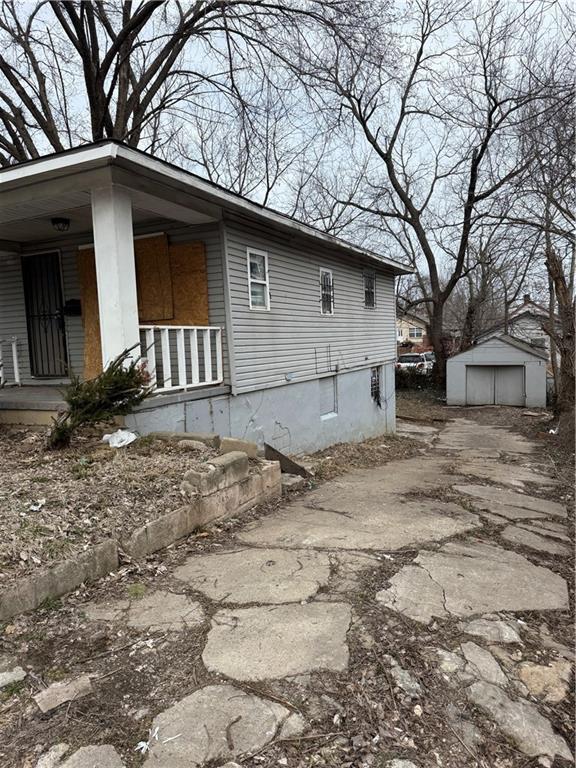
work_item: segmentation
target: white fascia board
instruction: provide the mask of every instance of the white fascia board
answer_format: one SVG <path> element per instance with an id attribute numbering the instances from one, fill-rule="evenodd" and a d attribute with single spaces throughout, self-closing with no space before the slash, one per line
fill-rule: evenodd
<path id="1" fill-rule="evenodd" d="M 93 166 L 107 165 L 112 162 L 116 156 L 119 145 L 111 143 L 97 146 L 80 147 L 76 150 L 72 150 L 57 154 L 48 156 L 3 169 L 0 173 L 0 191 L 16 186 L 20 182 L 28 183 L 39 176 L 45 181 L 63 174 L 71 174 Z"/>

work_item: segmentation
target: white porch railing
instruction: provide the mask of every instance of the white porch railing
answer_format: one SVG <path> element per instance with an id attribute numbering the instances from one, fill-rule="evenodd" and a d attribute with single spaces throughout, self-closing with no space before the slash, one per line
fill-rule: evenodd
<path id="1" fill-rule="evenodd" d="M 223 383 L 222 332 L 220 327 L 168 326 L 142 325 L 140 329 L 141 337 L 141 356 L 146 362 L 151 379 L 151 383 L 156 393 L 178 390 L 186 390 L 203 386 Z"/>
<path id="2" fill-rule="evenodd" d="M 13 379 L 13 384 L 20 386 L 21 384 L 21 380 L 18 353 L 18 338 L 14 336 L 9 339 L 0 339 L 0 386 L 4 386 L 8 383 L 4 361 L 4 347 L 11 347 Z"/>

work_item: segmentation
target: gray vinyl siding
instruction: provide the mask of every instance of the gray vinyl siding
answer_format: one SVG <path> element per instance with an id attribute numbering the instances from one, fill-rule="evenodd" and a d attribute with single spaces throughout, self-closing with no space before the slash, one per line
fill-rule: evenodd
<path id="1" fill-rule="evenodd" d="M 395 358 L 395 322 L 394 277 L 387 271 L 353 262 L 349 257 L 308 242 L 297 241 L 264 229 L 246 221 L 231 218 L 225 225 L 234 349 L 236 392 L 245 392 L 375 365 Z M 247 251 L 249 247 L 268 252 L 270 311 L 249 310 Z M 334 287 L 334 315 L 321 315 L 320 296 L 320 267 L 332 270 Z M 364 269 L 376 271 L 376 309 L 364 308 L 363 273 Z"/>
<path id="2" fill-rule="evenodd" d="M 18 340 L 18 354 L 21 377 L 24 383 L 32 383 L 40 380 L 31 378 L 29 355 L 25 303 L 20 254 L 6 255 L 0 259 L 0 339 L 9 340 L 15 335 Z M 61 263 L 63 296 L 64 301 L 80 298 L 76 252 L 74 247 L 69 246 L 64 249 L 50 249 L 59 251 Z M 83 364 L 83 333 L 81 317 L 70 317 L 65 319 L 68 359 L 71 370 L 76 373 L 81 373 Z M 5 369 L 8 383 L 13 382 L 13 370 L 11 349 L 7 342 L 3 347 Z M 36 247 L 26 251 L 38 253 L 44 250 Z"/>
<path id="3" fill-rule="evenodd" d="M 18 353 L 22 379 L 30 377 L 29 363 L 26 318 L 20 254 L 5 254 L 0 257 L 0 339 L 5 341 L 2 347 L 5 373 L 8 383 L 13 383 L 13 372 L 11 348 L 9 342 L 12 336 L 16 336 L 18 340 Z"/>

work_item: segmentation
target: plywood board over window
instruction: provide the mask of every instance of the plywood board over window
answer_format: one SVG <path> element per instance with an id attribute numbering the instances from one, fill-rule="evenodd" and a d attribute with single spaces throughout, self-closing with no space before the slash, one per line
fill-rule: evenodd
<path id="1" fill-rule="evenodd" d="M 137 239 L 134 244 L 139 321 L 144 324 L 165 323 L 174 319 L 173 285 L 168 239 L 166 234 L 156 236 Z"/>
<path id="2" fill-rule="evenodd" d="M 199 241 L 171 244 L 166 235 L 136 239 L 134 244 L 138 299 L 139 323 L 182 326 L 190 325 L 205 326 L 209 324 L 207 269 L 204 243 Z M 84 348 L 84 379 L 92 378 L 102 370 L 102 360 L 95 260 L 93 248 L 79 251 L 79 268 L 81 291 L 82 315 L 85 339 Z"/>

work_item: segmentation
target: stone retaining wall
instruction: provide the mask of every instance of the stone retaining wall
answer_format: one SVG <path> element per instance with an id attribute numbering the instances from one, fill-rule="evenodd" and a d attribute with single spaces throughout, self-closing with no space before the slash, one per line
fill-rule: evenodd
<path id="1" fill-rule="evenodd" d="M 110 539 L 94 546 L 71 559 L 60 562 L 51 567 L 22 578 L 15 585 L 0 591 L 0 622 L 37 607 L 47 599 L 59 597 L 75 589 L 83 583 L 98 580 L 118 567 L 118 554 L 120 549 L 136 560 L 159 550 L 217 520 L 224 519 L 281 496 L 281 473 L 279 463 L 257 459 L 251 464 L 245 452 L 233 450 L 208 461 L 201 469 L 187 472 L 181 486 L 186 503 L 179 509 L 155 519 L 135 530 L 128 538 L 121 541 Z M 196 435 L 189 439 L 198 439 Z"/>

